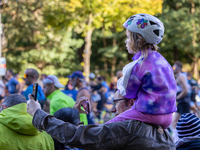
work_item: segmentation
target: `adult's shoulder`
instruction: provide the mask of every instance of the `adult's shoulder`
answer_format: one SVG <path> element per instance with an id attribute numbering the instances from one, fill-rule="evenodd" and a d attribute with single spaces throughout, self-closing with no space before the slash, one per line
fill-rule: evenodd
<path id="1" fill-rule="evenodd" d="M 179 74 L 177 78 L 177 82 L 180 83 L 181 82 L 185 82 L 185 79 L 184 74 Z"/>
<path id="2" fill-rule="evenodd" d="M 86 88 L 83 89 L 79 91 L 78 90 L 77 98 L 84 96 L 86 97 L 90 97 L 90 93 L 88 89 Z"/>

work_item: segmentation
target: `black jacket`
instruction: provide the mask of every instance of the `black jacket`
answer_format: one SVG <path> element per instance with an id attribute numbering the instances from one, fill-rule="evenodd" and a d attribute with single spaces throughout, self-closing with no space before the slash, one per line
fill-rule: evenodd
<path id="1" fill-rule="evenodd" d="M 140 121 L 134 120 L 129 120 L 99 125 L 91 125 L 81 126 L 77 127 L 69 123 L 59 120 L 39 109 L 35 113 L 33 120 L 33 124 L 37 129 L 41 131 L 43 130 L 59 141 L 71 147 L 75 147 L 83 149 L 94 150 L 108 149 L 117 150 L 175 150 L 176 148 L 171 137 L 165 129 L 164 131 L 161 127 L 157 128 L 153 126 Z"/>
<path id="2" fill-rule="evenodd" d="M 178 147 L 177 146 L 177 150 L 200 150 L 200 139 L 195 139 L 197 140 L 194 140 L 187 142 L 182 145 Z"/>

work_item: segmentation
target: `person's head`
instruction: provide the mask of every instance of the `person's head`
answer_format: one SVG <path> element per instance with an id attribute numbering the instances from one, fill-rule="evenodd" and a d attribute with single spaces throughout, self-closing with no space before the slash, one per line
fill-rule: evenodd
<path id="1" fill-rule="evenodd" d="M 7 96 L 2 103 L 1 108 L 0 112 L 1 110 L 2 112 L 2 110 L 13 106 L 21 103 L 27 103 L 27 101 L 25 97 L 21 95 L 17 94 L 12 94 L 8 96 Z"/>
<path id="2" fill-rule="evenodd" d="M 67 87 L 67 90 L 74 90 L 74 88 L 72 84 L 71 78 L 70 77 L 65 88 Z"/>
<path id="3" fill-rule="evenodd" d="M 2 80 L 4 84 L 8 82 L 8 80 L 5 75 L 3 78 L 2 76 Z"/>
<path id="4" fill-rule="evenodd" d="M 63 108 L 55 112 L 53 116 L 56 118 L 61 120 L 65 122 L 68 122 L 76 126 L 80 125 L 80 121 L 79 112 L 75 109 L 71 108 L 67 107 L 69 108 Z M 64 144 L 59 142 L 58 140 L 53 138 L 54 142 L 54 144 L 55 150 L 65 149 L 65 148 Z"/>
<path id="5" fill-rule="evenodd" d="M 49 75 L 47 76 L 46 77 L 43 81 L 43 91 L 46 97 L 47 97 L 54 92 L 54 91 L 60 89 L 58 88 L 62 88 L 65 86 L 61 84 L 58 79 L 55 75 Z"/>
<path id="6" fill-rule="evenodd" d="M 78 87 L 78 89 L 81 85 L 85 84 L 85 80 L 83 75 L 81 71 L 76 71 L 72 73 L 73 74 L 67 77 L 71 78 L 72 84 L 74 87 Z"/>
<path id="7" fill-rule="evenodd" d="M 106 81 L 106 77 L 104 76 L 100 77 L 102 78 L 102 81 Z"/>
<path id="8" fill-rule="evenodd" d="M 180 72 L 181 74 L 182 68 L 182 63 L 178 61 L 176 61 L 173 66 L 173 71 L 175 76 L 177 76 Z"/>
<path id="9" fill-rule="evenodd" d="M 24 74 L 25 85 L 26 84 L 28 86 L 36 82 L 39 77 L 39 74 L 37 70 L 30 68 L 32 69 L 27 69 Z"/>
<path id="10" fill-rule="evenodd" d="M 103 81 L 101 76 L 97 77 L 97 83 L 101 83 Z"/>
<path id="11" fill-rule="evenodd" d="M 6 78 L 8 79 L 13 77 L 14 73 L 12 70 L 13 69 L 8 69 L 6 73 Z"/>
<path id="12" fill-rule="evenodd" d="M 113 106 L 111 110 L 112 113 L 115 113 L 116 116 L 131 108 L 132 107 L 134 103 L 134 99 L 127 99 L 122 96 L 119 92 L 118 89 L 115 93 L 113 102 Z"/>
<path id="13" fill-rule="evenodd" d="M 111 83 L 117 83 L 118 78 L 115 76 L 114 75 L 111 79 Z"/>
<path id="14" fill-rule="evenodd" d="M 200 136 L 200 120 L 196 115 L 189 113 L 185 113 L 183 114 L 182 114 L 180 119 L 179 119 L 176 127 L 178 134 L 178 136 L 179 138 L 188 137 Z"/>
<path id="15" fill-rule="evenodd" d="M 157 18 L 151 15 L 147 14 L 137 14 L 132 16 L 128 19 L 126 21 L 123 25 L 127 30 L 126 29 L 127 40 L 125 41 L 127 49 L 130 54 L 133 54 L 139 51 L 140 50 L 144 51 L 146 54 L 146 50 L 148 49 L 157 50 L 157 48 L 156 44 L 160 43 L 162 41 L 164 33 L 164 26 L 162 22 Z"/>
<path id="16" fill-rule="evenodd" d="M 190 80 L 192 79 L 192 74 L 191 73 L 187 73 L 187 77 L 189 81 Z"/>
<path id="17" fill-rule="evenodd" d="M 45 79 L 47 75 L 45 74 L 41 74 L 41 80 Z"/>
<path id="18" fill-rule="evenodd" d="M 123 75 L 122 71 L 120 70 L 116 72 L 116 75 L 118 79 L 122 77 Z"/>
<path id="19" fill-rule="evenodd" d="M 80 118 L 79 113 L 76 109 L 72 108 L 68 108 L 70 107 L 66 108 L 63 108 L 55 112 L 53 116 L 58 119 L 65 121 L 63 122 L 68 122 L 77 126 L 80 124 Z"/>
<path id="20" fill-rule="evenodd" d="M 14 76 L 18 81 L 20 75 L 18 74 L 20 73 L 15 73 Z"/>
<path id="21" fill-rule="evenodd" d="M 94 73 L 90 73 L 89 76 L 90 81 L 94 81 L 95 78 L 95 74 Z"/>

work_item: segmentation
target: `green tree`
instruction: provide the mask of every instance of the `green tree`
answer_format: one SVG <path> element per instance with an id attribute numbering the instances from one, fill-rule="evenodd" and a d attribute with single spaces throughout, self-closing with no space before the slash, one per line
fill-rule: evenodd
<path id="1" fill-rule="evenodd" d="M 161 48 L 164 52 L 163 53 L 167 56 L 171 55 L 172 62 L 176 60 L 179 60 L 183 62 L 193 62 L 193 70 L 194 76 L 197 80 L 199 78 L 198 65 L 198 61 L 200 57 L 200 43 L 199 45 L 200 39 L 200 25 L 199 27 L 200 22 L 199 18 L 200 14 L 200 1 L 196 0 L 189 0 L 185 1 L 181 0 L 176 1 L 170 0 L 165 0 L 163 4 L 163 12 L 161 15 L 161 19 L 163 22 L 165 26 L 165 33 L 163 42 L 161 44 Z"/>
<path id="2" fill-rule="evenodd" d="M 3 54 L 7 59 L 7 67 L 12 68 L 16 71 L 21 72 L 30 67 L 38 69 L 40 72 L 49 74 L 62 75 L 70 74 L 73 71 L 82 68 L 78 60 L 78 56 L 76 54 L 77 49 L 83 45 L 83 39 L 76 39 L 76 38 L 71 29 L 62 29 L 58 32 L 44 21 L 44 1 L 35 0 L 31 1 L 22 1 L 9 0 L 7 7 L 3 6 L 3 12 L 2 19 L 4 26 L 4 31 L 6 36 L 7 42 L 7 46 L 3 50 Z"/>
<path id="3" fill-rule="evenodd" d="M 91 52 L 92 40 L 92 34 L 94 30 L 102 28 L 102 31 L 104 35 L 103 40 L 104 46 L 100 47 L 102 52 L 107 46 L 110 46 L 110 52 L 114 52 L 118 51 L 118 46 L 117 39 L 114 37 L 111 45 L 105 45 L 106 37 L 114 35 L 119 32 L 123 30 L 123 26 L 122 25 L 127 18 L 134 14 L 139 13 L 146 13 L 153 14 L 161 12 L 162 6 L 162 0 L 152 0 L 148 1 L 142 0 L 117 0 L 113 1 L 109 0 L 99 0 L 95 1 L 91 0 L 79 0 L 59 1 L 59 3 L 52 0 L 46 4 L 46 11 L 47 17 L 45 17 L 47 22 L 52 26 L 58 29 L 65 28 L 72 26 L 77 33 L 82 33 L 85 41 L 85 46 L 83 51 L 84 61 L 84 71 L 86 75 L 89 75 L 90 69 L 90 58 L 92 51 Z M 117 61 L 114 55 L 108 57 L 113 59 L 111 62 L 114 67 Z M 113 67 L 112 73 L 115 69 Z"/>

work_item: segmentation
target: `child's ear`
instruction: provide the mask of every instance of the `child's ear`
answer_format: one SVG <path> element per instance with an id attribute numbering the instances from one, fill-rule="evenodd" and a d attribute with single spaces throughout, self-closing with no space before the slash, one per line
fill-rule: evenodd
<path id="1" fill-rule="evenodd" d="M 130 102 L 131 106 L 133 106 L 135 101 L 135 99 L 131 99 Z"/>

